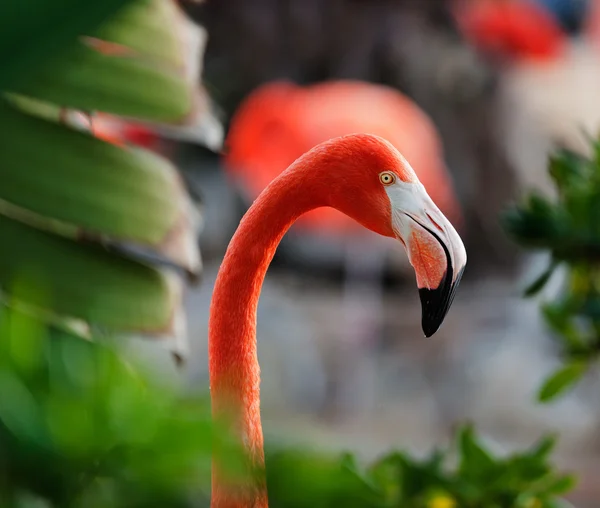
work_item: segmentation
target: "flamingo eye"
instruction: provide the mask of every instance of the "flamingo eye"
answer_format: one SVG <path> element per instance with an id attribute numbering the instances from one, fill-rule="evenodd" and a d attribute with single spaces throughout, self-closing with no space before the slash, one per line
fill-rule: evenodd
<path id="1" fill-rule="evenodd" d="M 387 186 L 392 184 L 396 182 L 396 175 L 392 172 L 387 171 L 385 172 L 380 173 L 379 177 L 380 181 L 382 184 Z"/>

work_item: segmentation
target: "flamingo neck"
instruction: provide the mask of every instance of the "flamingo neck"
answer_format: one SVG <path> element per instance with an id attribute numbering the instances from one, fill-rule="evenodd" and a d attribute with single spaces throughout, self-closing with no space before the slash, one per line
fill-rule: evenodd
<path id="1" fill-rule="evenodd" d="M 260 370 L 257 356 L 256 327 L 258 302 L 263 281 L 269 265 L 284 234 L 300 215 L 320 205 L 315 188 L 310 185 L 310 173 L 293 166 L 271 183 L 250 208 L 242 220 L 229 245 L 216 280 L 210 309 L 209 330 L 209 369 L 213 414 L 216 420 L 223 417 L 232 418 L 238 434 L 242 439 L 253 466 L 262 466 L 264 462 L 263 437 L 260 414 Z M 224 479 L 219 475 L 218 466 L 213 469 L 212 508 L 251 507 L 262 508 L 267 506 L 266 488 L 261 484 L 250 492 L 241 492 L 242 500 L 232 501 L 232 494 L 224 491 Z"/>

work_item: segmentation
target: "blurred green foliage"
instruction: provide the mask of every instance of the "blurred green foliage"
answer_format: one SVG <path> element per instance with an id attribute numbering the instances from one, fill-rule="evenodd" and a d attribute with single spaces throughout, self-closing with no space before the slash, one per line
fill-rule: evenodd
<path id="1" fill-rule="evenodd" d="M 122 354 L 108 343 L 102 344 L 83 340 L 64 329 L 49 327 L 26 313 L 4 306 L 0 310 L 0 497 L 4 506 L 22 506 L 22 494 L 40 497 L 55 506 L 105 507 L 188 506 L 187 495 L 196 490 L 196 495 L 208 500 L 212 448 L 216 444 L 226 455 L 234 473 L 240 466 L 241 455 L 233 442 L 212 434 L 209 400 L 180 398 L 173 387 L 155 380 L 142 368 L 124 360 Z"/>
<path id="2" fill-rule="evenodd" d="M 560 345 L 565 364 L 546 380 L 539 393 L 539 399 L 544 402 L 552 400 L 573 387 L 597 360 L 600 352 L 600 142 L 591 142 L 591 156 L 587 157 L 562 149 L 550 158 L 549 172 L 556 189 L 556 198 L 547 198 L 535 193 L 528 195 L 523 203 L 510 209 L 504 216 L 505 228 L 523 248 L 547 251 L 550 258 L 548 267 L 530 286 L 525 293 L 527 297 L 537 295 L 546 285 L 559 266 L 566 270 L 566 279 L 557 295 L 542 306 L 545 321 Z"/>
<path id="3" fill-rule="evenodd" d="M 273 507 L 291 508 L 316 507 L 431 508 L 551 508 L 564 506 L 557 497 L 573 487 L 574 477 L 557 474 L 549 463 L 548 458 L 554 444 L 553 438 L 547 438 L 527 451 L 501 458 L 495 457 L 479 440 L 471 426 L 467 425 L 458 430 L 455 449 L 436 451 L 429 457 L 419 460 L 401 452 L 391 452 L 363 470 L 352 456 L 346 455 L 336 462 L 332 459 L 302 451 L 285 450 L 267 455 L 267 474 L 270 500 Z M 450 467 L 453 455 L 457 455 L 454 467 Z"/>
<path id="4" fill-rule="evenodd" d="M 70 45 L 81 34 L 95 29 L 126 5 L 133 0 L 104 0 L 100 2 L 82 2 L 78 0 L 21 0 L 23 1 L 0 1 L 0 21 L 2 29 L 0 33 L 0 87 L 9 86 L 32 77 L 38 68 Z"/>
<path id="5" fill-rule="evenodd" d="M 194 281 L 200 276 L 201 266 L 197 238 L 200 219 L 172 162 L 157 154 L 119 141 L 118 136 L 111 143 L 94 134 L 95 112 L 132 117 L 144 121 L 180 121 L 192 112 L 196 85 L 185 75 L 185 53 L 179 36 L 178 7 L 172 0 L 106 0 L 93 5 L 68 0 L 3 2 L 0 8 L 0 125 L 3 132 L 0 143 L 0 243 L 4 247 L 0 259 L 0 284 L 7 297 L 37 307 L 38 317 L 49 314 L 84 320 L 90 327 L 102 328 L 111 333 L 133 333 L 174 338 L 176 317 L 183 313 L 180 296 L 185 283 L 183 275 Z M 37 292 L 22 293 L 18 280 L 33 273 L 53 297 L 40 302 Z M 180 355 L 182 336 L 171 342 L 174 354 Z M 73 118 L 84 116 L 86 127 Z"/>
<path id="6" fill-rule="evenodd" d="M 211 455 L 217 451 L 233 476 L 244 471 L 242 453 L 230 436 L 212 427 L 209 400 L 182 396 L 176 387 L 160 381 L 141 365 L 126 360 L 115 344 L 86 341 L 71 334 L 66 328 L 49 327 L 22 310 L 0 306 L 0 507 L 40 506 L 86 508 L 180 507 L 209 506 Z M 547 460 L 554 440 L 546 439 L 528 451 L 501 458 L 494 457 L 476 437 L 471 426 L 459 430 L 456 448 L 419 460 L 399 452 L 390 453 L 365 468 L 349 455 L 336 456 L 299 449 L 290 449 L 267 445 L 267 479 L 271 506 L 285 508 L 321 507 L 494 508 L 548 508 L 561 506 L 555 497 L 572 487 L 573 478 L 557 474 Z M 459 459 L 451 468 L 453 454 Z"/>

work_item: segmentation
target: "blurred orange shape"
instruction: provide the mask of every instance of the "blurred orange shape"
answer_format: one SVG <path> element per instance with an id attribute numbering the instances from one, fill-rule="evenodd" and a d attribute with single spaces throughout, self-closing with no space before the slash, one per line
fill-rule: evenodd
<path id="1" fill-rule="evenodd" d="M 262 86 L 249 95 L 233 117 L 226 142 L 226 167 L 248 194 L 248 199 L 252 200 L 277 176 L 297 158 L 318 144 L 332 138 L 353 133 L 371 133 L 389 140 L 407 159 L 435 202 L 456 226 L 461 226 L 461 210 L 443 159 L 442 145 L 436 129 L 429 117 L 408 98 L 391 88 L 359 81 L 332 81 L 303 88 L 287 82 L 273 82 Z M 353 232 L 358 226 L 344 215 L 330 208 L 322 208 L 303 215 L 296 227 L 317 230 L 330 234 L 343 234 Z"/>
<path id="2" fill-rule="evenodd" d="M 457 15 L 459 25 L 465 37 L 476 47 L 488 53 L 513 59 L 542 60 L 551 60 L 561 56 L 568 38 L 553 15 L 540 5 L 529 0 L 497 0 L 488 1 L 469 2 L 460 8 Z"/>

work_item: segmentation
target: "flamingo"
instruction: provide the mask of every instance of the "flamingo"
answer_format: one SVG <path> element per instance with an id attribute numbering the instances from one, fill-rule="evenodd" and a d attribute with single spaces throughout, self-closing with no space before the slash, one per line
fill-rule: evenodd
<path id="1" fill-rule="evenodd" d="M 248 202 L 252 202 L 266 186 L 298 157 L 323 141 L 352 133 L 365 132 L 386 138 L 413 164 L 418 177 L 442 212 L 448 217 L 459 231 L 462 224 L 462 211 L 450 176 L 445 164 L 440 136 L 431 118 L 406 95 L 390 87 L 357 80 L 336 80 L 301 86 L 287 80 L 266 82 L 255 90 L 242 102 L 232 119 L 226 141 L 225 169 L 236 183 Z M 364 385 L 365 366 L 374 345 L 380 339 L 383 325 L 383 280 L 389 261 L 389 244 L 365 238 L 369 233 L 343 214 L 331 208 L 321 208 L 307 213 L 298 219 L 292 230 L 295 236 L 288 244 L 296 259 L 301 258 L 314 243 L 324 247 L 323 252 L 335 252 L 344 269 L 342 311 L 345 316 L 336 331 L 343 346 L 339 352 L 343 357 L 331 377 L 329 417 L 342 417 L 351 409 L 357 410 L 355 392 Z M 409 268 L 405 262 L 399 267 L 403 276 Z M 322 254 L 315 261 L 324 264 Z"/>
<path id="2" fill-rule="evenodd" d="M 395 89 L 383 85 L 353 80 L 335 80 L 303 87 L 286 81 L 271 81 L 257 88 L 246 98 L 232 119 L 227 138 L 226 168 L 244 187 L 252 201 L 279 174 L 298 157 L 321 142 L 351 133 L 366 132 L 378 135 L 388 140 L 414 164 L 419 178 L 443 212 L 456 223 L 462 223 L 462 211 L 454 192 L 453 183 L 444 163 L 442 142 L 433 122 L 427 114 L 409 98 Z M 302 216 L 295 225 L 298 229 L 319 231 L 327 235 L 341 236 L 353 234 L 357 228 L 354 222 L 334 209 L 317 209 Z"/>
<path id="3" fill-rule="evenodd" d="M 260 414 L 260 370 L 257 355 L 256 330 L 257 309 L 262 283 L 279 242 L 295 220 L 305 213 L 320 207 L 330 207 L 338 210 L 371 231 L 401 242 L 415 271 L 422 308 L 422 328 L 426 337 L 432 336 L 442 324 L 452 302 L 466 264 L 466 251 L 458 233 L 429 196 L 407 160 L 387 140 L 371 134 L 351 134 L 323 142 L 301 156 L 267 186 L 244 215 L 229 245 L 217 276 L 210 307 L 209 326 L 209 373 L 213 416 L 216 422 L 231 422 L 248 455 L 252 468 L 264 466 L 263 437 Z M 213 461 L 211 507 L 216 508 L 268 508 L 267 488 L 263 477 L 241 485 L 229 481 L 216 454 Z"/>
<path id="4" fill-rule="evenodd" d="M 482 0 L 477 2 L 470 2 L 457 8 L 457 17 L 459 25 L 467 40 L 484 52 L 513 61 L 542 62 L 552 62 L 564 54 L 568 38 L 561 28 L 557 19 L 542 5 L 529 1 L 507 0 Z"/>

